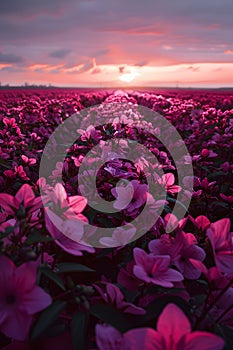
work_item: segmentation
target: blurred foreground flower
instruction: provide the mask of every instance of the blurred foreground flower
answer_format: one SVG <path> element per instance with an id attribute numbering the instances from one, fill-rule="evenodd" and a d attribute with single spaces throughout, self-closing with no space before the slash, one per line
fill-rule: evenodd
<path id="1" fill-rule="evenodd" d="M 32 323 L 33 315 L 47 307 L 51 302 L 51 297 L 43 289 L 36 285 L 36 265 L 34 262 L 24 263 L 19 267 L 15 267 L 14 263 L 8 258 L 4 256 L 0 256 L 0 263 L 1 267 L 0 274 L 0 331 L 9 337 L 18 340 L 25 340 L 28 334 L 31 323 Z"/>
<path id="2" fill-rule="evenodd" d="M 157 327 L 157 331 L 151 328 L 139 328 L 130 330 L 123 335 L 111 326 L 97 325 L 96 328 L 96 340 L 99 350 L 166 350 L 214 350 L 221 350 L 224 346 L 224 341 L 219 337 L 210 333 L 202 331 L 196 331 L 192 332 L 190 323 L 184 312 L 174 304 L 168 304 L 158 318 Z"/>
<path id="3" fill-rule="evenodd" d="M 19 210 L 21 205 L 23 205 L 23 208 L 27 210 L 30 213 L 34 212 L 42 206 L 42 202 L 40 197 L 35 198 L 35 196 L 33 192 L 31 187 L 27 184 L 24 184 L 18 191 L 15 196 L 15 197 L 11 195 L 5 193 L 1 193 L 0 196 L 0 206 L 4 209 L 6 213 L 10 215 L 14 215 L 16 211 L 18 211 Z"/>

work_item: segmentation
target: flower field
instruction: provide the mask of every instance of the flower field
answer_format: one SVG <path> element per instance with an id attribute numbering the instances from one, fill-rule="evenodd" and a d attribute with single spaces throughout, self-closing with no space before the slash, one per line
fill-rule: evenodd
<path id="1" fill-rule="evenodd" d="M 0 350 L 47 350 L 53 348 L 60 350 L 217 350 L 233 348 L 233 107 L 233 92 L 217 90 L 152 90 L 134 91 L 55 89 L 0 89 Z"/>

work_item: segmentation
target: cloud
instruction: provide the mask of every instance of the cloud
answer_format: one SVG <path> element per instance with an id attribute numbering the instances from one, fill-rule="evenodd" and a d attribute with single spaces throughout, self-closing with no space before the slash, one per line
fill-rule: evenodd
<path id="1" fill-rule="evenodd" d="M 83 64 L 79 64 L 79 65 L 72 66 L 70 67 L 66 67 L 62 69 L 63 72 L 68 73 L 76 73 L 80 71 L 83 66 Z"/>
<path id="2" fill-rule="evenodd" d="M 96 52 L 95 52 L 93 56 L 95 57 L 99 57 L 107 55 L 110 51 L 110 49 L 102 49 L 104 50 L 100 50 Z"/>
<path id="3" fill-rule="evenodd" d="M 80 74 L 89 72 L 89 73 L 93 74 L 97 74 L 101 73 L 101 69 L 96 63 L 96 59 L 94 58 L 90 58 L 92 59 L 87 59 L 85 62 L 71 66 L 65 67 L 62 70 L 63 72 L 68 73 L 75 73 Z"/>
<path id="4" fill-rule="evenodd" d="M 64 8 L 64 1 L 62 0 L 49 0 L 51 1 L 43 0 L 38 1 L 24 0 L 16 0 L 18 1 L 10 0 L 1 0 L 0 3 L 0 13 L 5 16 L 14 15 L 12 16 L 32 15 L 37 16 L 41 14 L 42 13 L 56 13 L 62 9 Z M 67 0 L 66 3 L 74 3 L 74 0 Z"/>
<path id="5" fill-rule="evenodd" d="M 187 71 L 188 70 L 195 72 L 199 71 L 200 70 L 200 66 L 191 66 L 187 67 Z"/>
<path id="6" fill-rule="evenodd" d="M 142 60 L 142 61 L 135 63 L 135 66 L 139 67 L 143 67 L 143 66 L 147 65 L 148 62 L 146 60 Z"/>
<path id="7" fill-rule="evenodd" d="M 92 67 L 90 71 L 91 74 L 100 74 L 102 71 L 100 67 L 96 64 L 96 60 L 94 57 L 92 60 Z"/>
<path id="8" fill-rule="evenodd" d="M 11 67 L 13 65 L 9 64 L 1 64 L 0 62 L 0 70 L 6 70 L 6 69 Z"/>
<path id="9" fill-rule="evenodd" d="M 58 73 L 64 66 L 64 64 L 53 65 L 45 64 L 33 64 L 35 65 L 28 66 L 27 69 L 34 72 L 41 72 Z"/>
<path id="10" fill-rule="evenodd" d="M 172 46 L 168 45 L 163 45 L 162 49 L 163 48 L 165 50 L 172 50 Z"/>
<path id="11" fill-rule="evenodd" d="M 22 57 L 19 56 L 14 54 L 5 54 L 0 52 L 0 62 L 3 63 L 21 63 L 23 61 Z"/>
<path id="12" fill-rule="evenodd" d="M 30 66 L 28 66 L 28 68 L 29 70 L 37 72 L 35 71 L 41 71 L 48 67 L 48 64 L 34 64 Z"/>
<path id="13" fill-rule="evenodd" d="M 224 51 L 224 54 L 229 55 L 233 55 L 233 50 L 228 50 Z"/>
<path id="14" fill-rule="evenodd" d="M 128 0 L 66 0 L 41 0 L 36 2 L 29 0 L 0 0 L 0 49 L 5 52 L 0 54 L 0 63 L 11 64 L 16 68 L 20 67 L 27 69 L 31 77 L 35 76 L 35 81 L 48 72 L 60 74 L 70 73 L 69 80 L 72 74 L 79 80 L 82 73 L 94 81 L 99 79 L 98 74 L 111 74 L 105 67 L 114 66 L 117 75 L 130 73 L 128 69 L 133 66 L 141 73 L 148 65 L 159 67 L 184 64 L 188 67 L 186 74 L 194 75 L 193 71 L 198 71 L 199 64 L 207 62 L 222 63 L 232 61 L 232 28 L 233 0 L 178 0 L 174 1 L 168 0 L 147 0 L 146 5 L 142 1 Z M 7 79 L 15 80 L 13 72 Z M 10 73 L 13 68 L 6 67 Z M 65 66 L 56 66 L 60 62 Z"/>
<path id="15" fill-rule="evenodd" d="M 93 68 L 91 72 L 91 74 L 100 74 L 102 71 L 100 67 L 95 67 L 97 68 Z"/>
<path id="16" fill-rule="evenodd" d="M 64 49 L 66 48 L 62 49 L 56 50 L 50 53 L 50 57 L 55 58 L 64 58 L 72 51 L 69 49 Z"/>

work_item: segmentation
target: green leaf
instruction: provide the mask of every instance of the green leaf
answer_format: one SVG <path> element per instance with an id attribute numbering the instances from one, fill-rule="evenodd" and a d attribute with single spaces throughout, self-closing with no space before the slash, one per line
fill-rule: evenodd
<path id="1" fill-rule="evenodd" d="M 76 263 L 59 263 L 57 266 L 59 270 L 60 273 L 73 272 L 94 272 L 96 271 L 84 265 Z"/>
<path id="2" fill-rule="evenodd" d="M 72 319 L 71 328 L 71 333 L 73 346 L 73 350 L 81 350 L 79 349 L 85 350 L 87 349 L 88 329 L 88 324 L 89 318 L 87 313 L 83 312 L 76 312 L 73 317 Z"/>
<path id="3" fill-rule="evenodd" d="M 50 237 L 51 236 L 46 236 L 41 234 L 36 231 L 33 232 L 33 233 L 28 236 L 25 242 L 28 246 L 29 245 L 41 242 L 49 242 L 54 241 L 54 238 Z"/>
<path id="4" fill-rule="evenodd" d="M 218 172 L 214 172 L 208 175 L 208 180 L 212 180 L 213 179 L 221 177 L 219 176 L 224 176 L 227 174 L 222 171 L 216 171 Z"/>
<path id="5" fill-rule="evenodd" d="M 39 271 L 55 283 L 64 291 L 66 290 L 62 279 L 58 274 L 51 270 L 51 268 L 45 266 L 41 266 L 40 268 L 39 266 Z"/>
<path id="6" fill-rule="evenodd" d="M 113 326 L 121 332 L 123 333 L 127 331 L 132 328 L 132 326 L 130 322 L 126 319 L 122 313 L 115 309 L 110 305 L 104 304 L 97 304 L 93 305 L 90 311 L 92 315 L 96 317 L 106 323 Z"/>
<path id="7" fill-rule="evenodd" d="M 60 314 L 65 308 L 66 306 L 66 302 L 64 301 L 56 301 L 44 310 L 40 315 L 32 331 L 31 336 L 31 340 L 34 340 L 41 336 L 52 324 L 55 320 L 56 321 Z"/>

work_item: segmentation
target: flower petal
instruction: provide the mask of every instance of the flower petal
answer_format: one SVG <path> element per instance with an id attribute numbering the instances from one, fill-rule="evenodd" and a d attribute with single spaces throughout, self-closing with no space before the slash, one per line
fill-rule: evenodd
<path id="1" fill-rule="evenodd" d="M 174 304 L 170 303 L 163 310 L 158 319 L 157 328 L 158 332 L 166 339 L 166 344 L 171 344 L 172 339 L 174 343 L 178 343 L 181 338 L 186 334 L 191 332 L 191 328 L 190 323 L 188 319 L 181 309 Z"/>
<path id="2" fill-rule="evenodd" d="M 222 338 L 213 334 L 206 332 L 196 331 L 186 335 L 185 340 L 185 345 L 184 350 L 199 350 L 197 349 L 206 350 L 222 350 L 224 346 L 224 342 Z"/>

